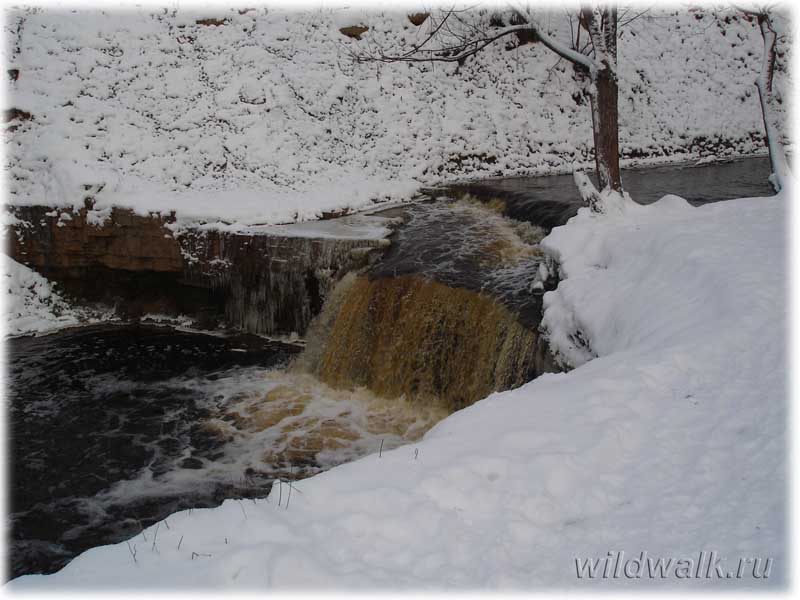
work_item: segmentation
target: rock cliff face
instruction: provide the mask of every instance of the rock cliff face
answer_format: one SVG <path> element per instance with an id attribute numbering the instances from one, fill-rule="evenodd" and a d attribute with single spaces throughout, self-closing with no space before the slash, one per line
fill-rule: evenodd
<path id="1" fill-rule="evenodd" d="M 357 239 L 322 237 L 318 238 L 275 235 L 250 235 L 189 231 L 178 238 L 184 258 L 183 281 L 185 285 L 209 289 L 213 295 L 223 295 L 225 320 L 229 326 L 252 333 L 295 332 L 303 336 L 312 318 L 319 313 L 332 284 L 343 274 L 366 263 L 372 251 L 385 248 L 389 242 L 384 239 Z"/>
<path id="2" fill-rule="evenodd" d="M 175 239 L 164 226 L 170 219 L 155 215 L 146 217 L 135 214 L 129 210 L 115 209 L 103 225 L 94 224 L 86 207 L 80 211 L 52 209 L 45 206 L 11 207 L 11 209 L 20 222 L 15 227 L 15 234 L 11 240 L 11 253 L 15 259 L 39 270 L 48 276 L 63 271 L 74 271 L 98 267 L 124 271 L 179 272 L 184 268 L 181 252 Z"/>
<path id="3" fill-rule="evenodd" d="M 204 326 L 226 325 L 246 332 L 264 334 L 303 334 L 313 316 L 319 312 L 330 284 L 345 272 L 363 263 L 372 251 L 389 243 L 380 238 L 362 239 L 300 237 L 267 233 L 245 234 L 216 231 L 186 230 L 175 233 L 170 229 L 171 217 L 159 215 L 142 216 L 121 208 L 114 208 L 100 220 L 88 207 L 80 210 L 54 210 L 44 206 L 10 207 L 17 221 L 12 227 L 8 252 L 13 258 L 61 284 L 65 292 L 84 302 L 99 302 L 114 305 L 121 316 L 135 317 L 150 313 L 191 316 Z"/>

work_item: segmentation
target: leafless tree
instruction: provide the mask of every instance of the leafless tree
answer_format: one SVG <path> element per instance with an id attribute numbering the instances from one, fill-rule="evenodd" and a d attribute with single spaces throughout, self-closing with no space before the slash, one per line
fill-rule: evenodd
<path id="1" fill-rule="evenodd" d="M 593 136 L 597 177 L 601 189 L 622 192 L 619 162 L 618 116 L 617 40 L 618 28 L 646 13 L 624 10 L 620 16 L 616 5 L 585 5 L 574 14 L 569 14 L 570 33 L 569 40 L 559 39 L 537 23 L 534 15 L 529 11 L 513 8 L 482 20 L 473 18 L 470 9 L 451 9 L 428 14 L 428 34 L 409 47 L 387 48 L 371 35 L 350 54 L 358 62 L 445 62 L 461 64 L 488 46 L 504 38 L 510 38 L 512 44 L 540 43 L 554 53 L 572 64 L 578 78 L 582 81 L 591 106 Z"/>
<path id="2" fill-rule="evenodd" d="M 771 16 L 772 8 L 769 4 L 753 7 L 736 7 L 740 12 L 757 23 L 763 40 L 764 47 L 760 72 L 755 82 L 758 91 L 767 144 L 772 170 L 771 181 L 777 192 L 785 187 L 789 172 L 789 168 L 784 149 L 781 143 L 778 131 L 776 101 L 773 86 L 777 60 L 777 46 L 779 37 Z"/>

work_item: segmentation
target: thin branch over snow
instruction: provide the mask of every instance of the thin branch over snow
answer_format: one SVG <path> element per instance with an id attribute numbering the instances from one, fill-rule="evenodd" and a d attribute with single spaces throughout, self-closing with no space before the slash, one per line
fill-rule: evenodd
<path id="1" fill-rule="evenodd" d="M 617 49 L 618 15 L 616 6 L 583 5 L 578 12 L 577 32 L 570 17 L 569 43 L 558 40 L 520 9 L 511 8 L 508 26 L 500 14 L 494 14 L 486 21 L 485 13 L 472 20 L 466 19 L 461 14 L 467 11 L 445 10 L 438 21 L 434 15 L 429 15 L 429 34 L 419 43 L 412 44 L 407 51 L 403 39 L 401 51 L 388 52 L 370 35 L 362 46 L 348 50 L 356 62 L 380 62 L 384 63 L 405 62 L 454 62 L 461 66 L 467 58 L 475 55 L 499 39 L 516 33 L 520 44 L 540 43 L 558 56 L 571 62 L 575 68 L 576 79 L 582 83 L 591 104 L 596 169 L 601 188 L 622 192 L 619 156 Z M 582 47 L 580 40 L 581 27 L 588 32 L 589 42 Z"/>
<path id="2" fill-rule="evenodd" d="M 365 48 L 350 51 L 352 58 L 358 62 L 455 62 L 461 64 L 467 58 L 476 54 L 494 42 L 509 35 L 524 33 L 529 35 L 555 53 L 590 73 L 594 72 L 601 67 L 597 61 L 548 35 L 538 24 L 529 22 L 517 9 L 513 12 L 526 21 L 522 24 L 489 29 L 469 22 L 459 16 L 459 11 L 447 10 L 438 22 L 431 16 L 431 28 L 424 40 L 406 52 L 396 53 L 387 52 L 383 47 L 371 39 Z M 453 39 L 452 43 L 429 47 L 430 43 L 444 33 Z M 457 30 L 450 27 L 450 20 L 457 21 L 461 29 Z"/>

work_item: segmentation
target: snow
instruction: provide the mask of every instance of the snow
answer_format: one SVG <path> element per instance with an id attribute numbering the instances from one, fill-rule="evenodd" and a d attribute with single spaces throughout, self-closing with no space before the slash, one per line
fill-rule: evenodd
<path id="1" fill-rule="evenodd" d="M 87 320 L 87 312 L 73 307 L 59 294 L 54 290 L 52 284 L 44 277 L 27 267 L 15 261 L 4 254 L 0 254 L 0 269 L 3 279 L 3 311 L 6 325 L 4 335 L 12 336 L 44 333 L 76 325 Z"/>
<path id="2" fill-rule="evenodd" d="M 358 240 L 381 240 L 387 238 L 392 232 L 391 227 L 398 224 L 402 219 L 385 217 L 373 214 L 357 213 L 330 219 L 310 221 L 277 225 L 244 225 L 241 221 L 228 225 L 222 225 L 218 223 L 195 225 L 194 230 L 202 230 L 210 228 L 236 232 L 243 235 L 267 235 L 291 238 L 296 237 L 319 239 Z M 181 225 L 171 224 L 166 227 L 173 230 L 179 229 Z"/>
<path id="3" fill-rule="evenodd" d="M 56 290 L 56 285 L 35 271 L 0 252 L 0 271 L 4 285 L 0 301 L 5 322 L 2 335 L 11 337 L 27 335 L 42 335 L 75 326 L 118 322 L 113 308 L 98 306 L 77 306 Z"/>
<path id="4" fill-rule="evenodd" d="M 573 99 L 579 91 L 571 66 L 538 43 L 506 52 L 503 42 L 493 45 L 464 65 L 353 64 L 347 53 L 360 43 L 341 35 L 339 27 L 361 23 L 370 27 L 363 40 L 393 46 L 421 39 L 428 29 L 411 25 L 404 13 L 350 8 L 309 8 L 299 11 L 260 9 L 244 12 L 215 6 L 199 12 L 181 8 L 160 10 L 142 7 L 128 10 L 12 9 L 8 13 L 6 62 L 21 74 L 7 89 L 7 104 L 32 113 L 32 120 L 10 122 L 5 143 L 11 203 L 82 207 L 87 197 L 95 202 L 94 222 L 102 223 L 112 205 L 128 206 L 140 213 L 176 211 L 179 224 L 272 224 L 311 220 L 327 212 L 364 209 L 380 202 L 408 200 L 418 187 L 456 178 L 570 172 L 574 162 L 591 169 L 590 107 Z M 726 26 L 710 10 L 678 11 L 654 9 L 623 29 L 619 43 L 621 149 L 625 162 L 649 162 L 764 152 L 762 125 L 754 82 L 763 45 L 757 27 L 736 17 Z M 539 22 L 552 39 L 563 39 L 568 27 L 561 12 L 539 14 Z M 221 27 L 196 24 L 198 17 L 227 19 Z M 783 89 L 788 78 L 779 75 L 776 87 Z"/>
<path id="5" fill-rule="evenodd" d="M 360 179 L 353 178 L 344 182 L 322 180 L 300 192 L 284 189 L 271 190 L 241 189 L 214 191 L 203 191 L 188 193 L 138 189 L 130 191 L 112 193 L 99 198 L 93 209 L 127 206 L 132 208 L 139 214 L 145 215 L 155 212 L 165 212 L 165 206 L 176 213 L 177 219 L 172 228 L 182 228 L 199 223 L 219 229 L 226 229 L 225 225 L 231 223 L 238 230 L 251 225 L 291 223 L 319 219 L 323 212 L 334 212 L 345 209 L 355 211 L 373 208 L 376 201 L 387 202 L 411 198 L 417 191 L 418 183 L 409 182 Z"/>
<path id="6" fill-rule="evenodd" d="M 575 578 L 575 558 L 605 557 L 609 551 L 679 558 L 715 551 L 735 570 L 737 557 L 773 557 L 774 563 L 768 580 L 609 580 L 603 585 L 696 588 L 785 585 L 787 577 L 786 446 L 786 232 L 788 196 L 742 199 L 694 208 L 673 195 L 653 204 L 600 214 L 584 209 L 542 242 L 560 260 L 563 278 L 556 290 L 545 294 L 545 323 L 560 358 L 577 366 L 567 373 L 547 374 L 515 390 L 495 394 L 444 419 L 415 444 L 377 453 L 295 483 L 289 500 L 287 484 L 264 500 L 226 502 L 217 509 L 183 511 L 129 542 L 88 550 L 54 576 L 24 576 L 7 584 L 9 589 L 162 588 L 527 588 L 542 586 L 597 588 L 598 582 Z"/>

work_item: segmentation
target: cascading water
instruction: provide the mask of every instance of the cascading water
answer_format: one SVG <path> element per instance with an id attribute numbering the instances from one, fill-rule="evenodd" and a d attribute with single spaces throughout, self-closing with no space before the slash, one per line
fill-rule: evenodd
<path id="1" fill-rule="evenodd" d="M 537 331 L 541 308 L 540 299 L 534 292 L 535 280 L 546 260 L 536 245 L 543 232 L 532 225 L 513 222 L 480 203 L 465 201 L 421 204 L 410 209 L 409 221 L 397 234 L 391 249 L 372 269 L 358 276 L 351 275 L 340 283 L 334 299 L 327 304 L 308 340 L 309 348 L 299 363 L 326 383 L 337 388 L 366 387 L 384 398 L 404 397 L 420 405 L 437 405 L 449 411 L 460 409 L 495 391 L 516 387 L 555 367 Z"/>
<path id="2" fill-rule="evenodd" d="M 383 259 L 348 274 L 324 293 L 325 306 L 309 329 L 305 350 L 252 337 L 217 337 L 150 327 L 100 327 L 12 341 L 11 418 L 15 470 L 12 503 L 12 574 L 53 571 L 85 548 L 128 538 L 149 524 L 183 508 L 214 506 L 227 497 L 265 496 L 276 478 L 300 478 L 379 450 L 414 441 L 445 415 L 495 391 L 520 385 L 546 368 L 546 354 L 535 330 L 538 298 L 530 293 L 528 278 L 514 279 L 514 273 L 530 270 L 543 260 L 535 245 L 542 232 L 512 222 L 480 204 L 465 202 L 435 203 L 410 208 L 409 222 L 396 235 L 394 247 Z M 351 252 L 348 246 L 297 239 L 280 251 L 287 257 L 303 246 L 312 256 L 307 264 L 338 264 L 343 257 L 323 256 L 328 251 Z M 274 265 L 259 276 L 258 265 L 241 259 L 235 273 L 261 278 L 241 287 L 248 294 L 285 279 Z M 256 312 L 260 303 L 249 299 L 238 313 L 242 319 L 275 319 L 291 289 Z M 294 321 L 309 319 L 308 307 L 303 303 Z M 224 255 L 234 259 L 244 249 L 227 247 Z M 305 286 L 287 269 L 286 282 Z"/>
<path id="3" fill-rule="evenodd" d="M 350 285 L 315 371 L 321 380 L 336 388 L 366 387 L 383 397 L 394 398 L 403 396 L 425 404 L 440 404 L 451 411 L 468 405 L 496 390 L 507 389 L 521 385 L 541 372 L 543 359 L 536 332 L 524 327 L 510 311 L 487 295 L 462 288 L 453 288 L 419 275 L 404 275 L 388 278 L 357 277 Z"/>

